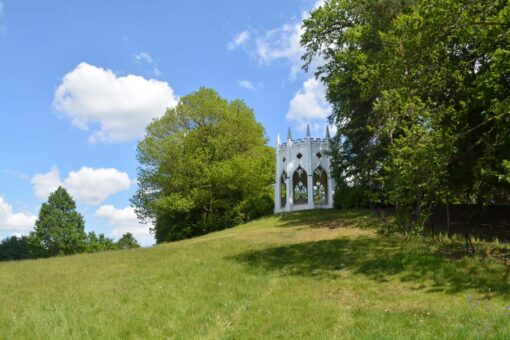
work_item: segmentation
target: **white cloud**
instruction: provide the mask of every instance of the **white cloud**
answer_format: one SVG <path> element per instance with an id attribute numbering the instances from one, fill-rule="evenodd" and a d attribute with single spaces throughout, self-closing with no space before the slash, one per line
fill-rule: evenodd
<path id="1" fill-rule="evenodd" d="M 287 120 L 297 123 L 299 130 L 305 130 L 307 122 L 311 124 L 312 129 L 317 131 L 321 126 L 325 126 L 325 121 L 331 113 L 331 107 L 325 98 L 325 89 L 323 83 L 312 77 L 304 82 L 302 87 L 294 96 L 291 100 L 289 106 L 289 110 L 286 116 Z"/>
<path id="2" fill-rule="evenodd" d="M 50 193 L 56 190 L 58 186 L 62 185 L 60 178 L 60 174 L 58 168 L 54 165 L 49 172 L 42 174 L 37 174 L 33 176 L 31 180 L 34 190 L 35 195 L 40 198 L 45 199 L 49 196 Z"/>
<path id="3" fill-rule="evenodd" d="M 300 44 L 301 37 L 304 31 L 301 27 L 304 19 L 310 17 L 310 12 L 318 8 L 324 4 L 325 0 L 318 0 L 313 5 L 310 10 L 303 11 L 298 19 L 294 18 L 278 27 L 265 30 L 257 30 L 251 29 L 243 31 L 232 40 L 227 46 L 229 50 L 241 48 L 248 54 L 256 59 L 260 65 L 268 65 L 277 60 L 285 60 L 289 63 L 290 69 L 290 78 L 293 82 L 301 71 L 303 64 L 301 57 L 306 51 Z M 324 61 L 321 60 L 315 60 L 310 67 L 311 72 Z"/>
<path id="4" fill-rule="evenodd" d="M 250 33 L 248 30 L 244 30 L 236 35 L 227 45 L 227 49 L 230 50 L 236 49 L 238 47 L 242 47 L 246 45 L 250 38 Z"/>
<path id="5" fill-rule="evenodd" d="M 310 11 L 302 11 L 300 18 L 294 18 L 278 27 L 266 30 L 258 30 L 254 29 L 246 30 L 246 39 L 239 39 L 243 43 L 235 44 L 236 39 L 229 43 L 229 49 L 240 48 L 258 61 L 259 65 L 269 65 L 278 60 L 285 60 L 290 66 L 290 80 L 294 82 L 301 73 L 303 62 L 301 58 L 305 51 L 300 42 L 303 32 L 302 21 L 310 16 Z M 326 120 L 331 112 L 330 104 L 326 101 L 324 86 L 317 79 L 311 78 L 304 81 L 301 89 L 294 95 L 289 104 L 289 110 L 285 118 L 297 125 L 298 130 L 304 131 L 309 123 L 313 132 L 323 133 L 326 125 Z M 319 57 L 309 65 L 309 72 L 313 74 L 317 67 L 325 62 Z M 311 12 L 324 4 L 325 0 L 318 0 L 310 8 Z M 239 85 L 252 90 L 256 87 L 247 82 L 242 85 L 240 81 Z M 329 126 L 332 134 L 336 131 L 336 126 Z"/>
<path id="6" fill-rule="evenodd" d="M 78 171 L 71 171 L 68 176 L 64 181 L 64 186 L 68 188 L 71 194 L 79 201 L 93 205 L 99 204 L 110 196 L 116 193 L 130 188 L 131 182 L 127 173 L 118 171 L 117 169 L 111 168 L 101 168 L 95 169 L 88 167 L 83 167 Z"/>
<path id="7" fill-rule="evenodd" d="M 142 53 L 135 54 L 134 57 L 135 61 L 139 62 L 143 62 L 149 65 L 152 69 L 152 73 L 157 77 L 161 76 L 161 73 L 158 67 L 158 65 L 149 53 L 145 52 L 140 52 Z"/>
<path id="8" fill-rule="evenodd" d="M 4 198 L 0 196 L 0 231 L 7 231 L 21 233 L 26 233 L 34 227 L 36 216 L 29 213 L 25 213 L 21 212 L 14 213 L 11 205 L 6 202 Z"/>
<path id="9" fill-rule="evenodd" d="M 77 171 L 71 171 L 65 179 L 61 181 L 58 168 L 54 166 L 48 173 L 42 174 L 37 174 L 32 177 L 32 182 L 36 196 L 45 200 L 50 193 L 54 191 L 60 186 L 65 187 L 77 202 L 93 205 L 99 204 L 115 193 L 129 189 L 131 185 L 131 181 L 126 173 L 113 168 L 97 168 L 83 167 Z"/>
<path id="10" fill-rule="evenodd" d="M 257 91 L 257 89 L 256 87 L 251 81 L 247 80 L 242 80 L 238 82 L 239 86 L 240 86 L 251 91 Z"/>
<path id="11" fill-rule="evenodd" d="M 280 59 L 285 59 L 289 61 L 291 70 L 290 77 L 294 80 L 301 68 L 302 63 L 301 58 L 304 50 L 300 45 L 301 27 L 301 23 L 295 22 L 291 22 L 283 25 L 277 28 L 261 32 L 245 30 L 239 34 L 231 41 L 227 45 L 227 50 L 233 50 L 239 48 L 243 49 L 246 53 L 255 58 L 260 65 L 269 65 L 274 61 Z M 252 34 L 255 38 L 251 39 Z"/>
<path id="12" fill-rule="evenodd" d="M 139 222 L 133 207 L 126 207 L 122 209 L 118 209 L 111 205 L 103 205 L 95 213 L 96 216 L 108 219 L 108 223 L 112 229 L 111 235 L 116 238 L 120 238 L 125 233 L 129 232 L 143 245 L 149 245 L 154 244 L 154 237 L 149 233 L 150 226 Z"/>
<path id="13" fill-rule="evenodd" d="M 61 84 L 55 92 L 53 106 L 56 110 L 69 117 L 73 125 L 84 130 L 93 129 L 93 133 L 89 137 L 90 142 L 121 142 L 139 138 L 143 136 L 146 127 L 154 118 L 162 116 L 167 108 L 176 105 L 177 99 L 174 95 L 172 88 L 165 82 L 134 75 L 118 76 L 111 71 L 85 63 L 81 63 L 73 70 L 65 75 Z"/>
<path id="14" fill-rule="evenodd" d="M 4 169 L 2 172 L 7 175 L 21 180 L 27 180 L 31 178 L 26 174 L 22 172 L 15 170 L 8 169 Z"/>
<path id="15" fill-rule="evenodd" d="M 260 63 L 265 64 L 269 64 L 274 61 L 280 59 L 286 59 L 290 64 L 290 76 L 293 81 L 301 70 L 302 64 L 301 56 L 306 52 L 300 44 L 300 40 L 302 32 L 301 22 L 297 23 L 287 23 L 278 28 L 267 31 L 256 39 L 255 48 L 255 53 Z"/>

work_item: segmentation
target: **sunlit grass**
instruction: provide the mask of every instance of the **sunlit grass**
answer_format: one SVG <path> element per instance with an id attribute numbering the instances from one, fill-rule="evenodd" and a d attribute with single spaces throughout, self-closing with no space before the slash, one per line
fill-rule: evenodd
<path id="1" fill-rule="evenodd" d="M 435 338 L 504 338 L 510 336 L 510 296 L 509 267 L 486 258 L 451 255 L 451 244 L 425 242 L 421 239 L 376 235 L 375 228 L 378 222 L 366 212 L 313 211 L 281 215 L 262 219 L 231 229 L 194 239 L 143 249 L 30 261 L 0 263 L 0 338 L 138 338 L 142 337 L 203 338 L 380 338 Z"/>

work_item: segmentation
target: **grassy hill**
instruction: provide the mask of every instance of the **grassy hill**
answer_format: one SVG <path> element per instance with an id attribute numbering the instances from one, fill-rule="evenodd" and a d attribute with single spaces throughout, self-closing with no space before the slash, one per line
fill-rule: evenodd
<path id="1" fill-rule="evenodd" d="M 322 338 L 375 337 L 459 338 L 463 337 L 504 338 L 510 336 L 510 298 L 509 267 L 490 260 L 460 256 L 454 248 L 417 239 L 378 236 L 375 232 L 376 221 L 365 212 L 313 211 L 264 218 L 235 228 L 189 240 L 142 249 L 101 253 L 40 260 L 0 263 L 0 338 L 153 338 L 162 337 L 183 338 Z"/>

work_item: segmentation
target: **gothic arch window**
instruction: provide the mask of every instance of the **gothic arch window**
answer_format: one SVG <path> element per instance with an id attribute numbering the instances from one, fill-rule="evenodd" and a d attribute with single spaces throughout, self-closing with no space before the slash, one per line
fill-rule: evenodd
<path id="1" fill-rule="evenodd" d="M 286 206 L 286 202 L 287 190 L 286 181 L 287 175 L 285 171 L 284 170 L 280 177 L 280 205 L 282 208 Z"/>
<path id="2" fill-rule="evenodd" d="M 308 203 L 307 173 L 300 165 L 295 171 L 293 175 L 293 181 L 292 179 L 294 198 L 294 204 L 304 204 Z"/>
<path id="3" fill-rule="evenodd" d="M 319 165 L 315 170 L 313 174 L 313 198 L 315 204 L 327 204 L 328 197 L 327 196 L 328 189 L 327 184 L 327 174 L 325 170 Z"/>

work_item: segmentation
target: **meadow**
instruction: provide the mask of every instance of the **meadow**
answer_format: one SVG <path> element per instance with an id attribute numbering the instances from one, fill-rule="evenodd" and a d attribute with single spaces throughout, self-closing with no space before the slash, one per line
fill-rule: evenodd
<path id="1" fill-rule="evenodd" d="M 159 245 L 149 248 L 0 263 L 0 339 L 29 338 L 49 339 L 72 338 L 171 338 L 182 339 L 205 338 L 311 338 L 315 339 L 358 338 L 510 338 L 510 266 L 489 257 L 464 255 L 462 244 L 452 241 L 434 242 L 420 238 L 377 235 L 378 221 L 366 211 L 310 211 L 267 217 L 230 229 L 189 240 Z"/>

